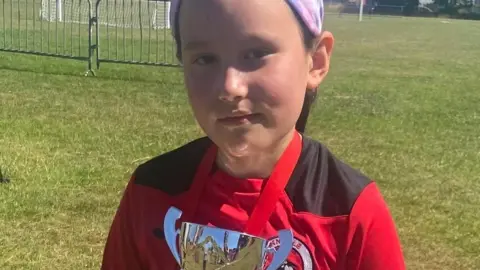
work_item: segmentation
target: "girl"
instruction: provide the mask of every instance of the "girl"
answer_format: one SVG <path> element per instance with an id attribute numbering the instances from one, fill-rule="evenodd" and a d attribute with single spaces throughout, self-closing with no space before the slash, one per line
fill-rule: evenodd
<path id="1" fill-rule="evenodd" d="M 315 97 L 317 88 L 328 72 L 334 40 L 332 34 L 322 30 L 323 4 L 314 0 L 171 0 L 171 16 L 178 57 L 183 63 L 184 77 L 190 103 L 197 121 L 207 136 L 193 141 L 168 153 L 159 156 L 138 167 L 127 187 L 113 222 L 106 244 L 102 269 L 109 270 L 136 269 L 178 269 L 177 264 L 164 239 L 163 223 L 166 212 L 172 205 L 184 211 L 181 220 L 249 233 L 267 239 L 276 235 L 279 230 L 288 228 L 294 232 L 294 247 L 282 269 L 346 269 L 393 270 L 405 268 L 400 245 L 393 220 L 376 184 L 335 157 L 326 147 L 303 134 L 310 107 Z"/>

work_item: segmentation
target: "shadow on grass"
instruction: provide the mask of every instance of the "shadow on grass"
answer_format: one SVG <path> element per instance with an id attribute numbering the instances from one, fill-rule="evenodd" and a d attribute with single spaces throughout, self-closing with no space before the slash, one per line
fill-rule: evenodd
<path id="1" fill-rule="evenodd" d="M 88 62 L 74 59 L 64 59 L 53 57 L 41 56 L 18 53 L 0 52 L 0 70 L 7 70 L 21 72 L 27 72 L 39 74 L 71 76 L 78 77 L 86 77 L 88 69 Z M 170 66 L 161 66 L 121 63 L 101 63 L 100 68 L 96 70 L 96 63 L 92 62 L 92 68 L 97 75 L 93 77 L 91 73 L 88 74 L 89 79 L 108 80 L 136 81 L 143 82 L 157 82 L 162 84 L 177 85 L 182 85 L 182 71 L 180 67 Z"/>
<path id="2" fill-rule="evenodd" d="M 4 172 L 0 166 L 0 184 L 5 184 L 10 182 L 10 180 L 4 173 Z"/>

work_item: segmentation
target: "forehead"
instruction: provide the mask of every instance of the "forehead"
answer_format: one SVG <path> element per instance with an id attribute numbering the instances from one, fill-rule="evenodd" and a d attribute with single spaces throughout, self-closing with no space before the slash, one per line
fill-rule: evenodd
<path id="1" fill-rule="evenodd" d="M 182 37 L 201 39 L 205 39 L 226 38 L 234 36 L 240 38 L 244 36 L 263 34 L 269 36 L 280 36 L 299 29 L 298 24 L 293 13 L 285 0 L 183 0 L 180 12 L 180 33 Z"/>

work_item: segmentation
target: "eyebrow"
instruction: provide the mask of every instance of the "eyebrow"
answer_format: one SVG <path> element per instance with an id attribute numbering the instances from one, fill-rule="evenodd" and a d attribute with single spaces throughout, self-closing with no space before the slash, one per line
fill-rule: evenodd
<path id="1" fill-rule="evenodd" d="M 191 42 L 186 42 L 182 49 L 185 51 L 192 51 L 197 50 L 208 47 L 207 42 L 201 41 L 189 41 Z"/>
<path id="2" fill-rule="evenodd" d="M 277 38 L 269 33 L 251 33 L 253 34 L 248 34 L 243 38 L 239 40 L 238 39 L 238 43 L 250 42 L 261 43 L 271 43 L 271 41 L 276 39 Z M 194 40 L 192 41 L 186 42 L 182 49 L 185 51 L 193 51 L 207 48 L 209 46 L 209 42 L 205 41 L 198 40 Z"/>

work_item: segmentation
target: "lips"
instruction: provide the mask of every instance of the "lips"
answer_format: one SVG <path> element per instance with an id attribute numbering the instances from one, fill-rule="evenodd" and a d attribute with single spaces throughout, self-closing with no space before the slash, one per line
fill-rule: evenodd
<path id="1" fill-rule="evenodd" d="M 243 114 L 233 115 L 225 117 L 218 119 L 218 122 L 225 125 L 240 125 L 245 124 L 252 123 L 256 121 L 260 115 L 260 114 L 253 113 L 251 114 Z"/>

